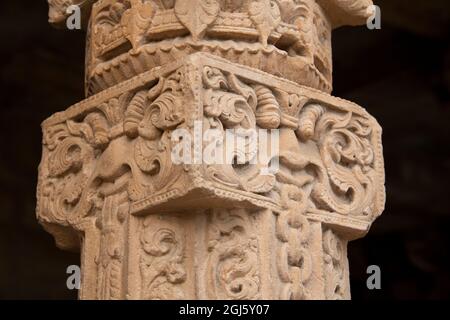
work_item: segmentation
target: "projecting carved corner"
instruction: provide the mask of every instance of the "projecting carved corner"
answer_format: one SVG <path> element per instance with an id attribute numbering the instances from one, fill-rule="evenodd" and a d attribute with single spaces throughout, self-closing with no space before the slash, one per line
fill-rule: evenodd
<path id="1" fill-rule="evenodd" d="M 321 222 L 345 234 L 349 239 L 359 237 L 365 233 L 374 219 L 382 212 L 384 203 L 384 176 L 380 126 L 364 110 L 354 104 L 246 67 L 206 54 L 194 54 L 177 63 L 143 74 L 88 99 L 50 118 L 43 123 L 44 141 L 43 158 L 40 168 L 38 194 L 38 218 L 44 223 L 82 230 L 87 221 L 94 221 L 100 217 L 105 199 L 120 194 L 127 206 L 118 214 L 122 215 L 213 208 L 266 208 L 272 210 L 279 218 L 291 221 L 290 212 Z M 234 154 L 246 160 L 241 164 L 175 163 L 171 154 L 179 140 L 174 140 L 174 132 L 181 129 L 195 138 L 198 122 L 203 132 L 212 128 L 224 134 L 227 129 L 256 129 L 279 130 L 279 151 L 264 162 L 248 163 L 254 154 Z M 274 158 L 279 159 L 279 171 L 270 173 L 269 168 Z M 267 175 L 258 174 L 266 169 Z"/>

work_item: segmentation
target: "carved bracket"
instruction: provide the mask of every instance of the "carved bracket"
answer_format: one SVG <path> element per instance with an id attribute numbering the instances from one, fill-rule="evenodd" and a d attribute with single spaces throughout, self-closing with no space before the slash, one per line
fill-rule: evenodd
<path id="1" fill-rule="evenodd" d="M 310 88 L 300 86 L 247 67 L 231 64 L 227 61 L 210 55 L 198 53 L 173 64 L 141 75 L 92 97 L 51 117 L 43 123 L 44 141 L 43 157 L 39 172 L 38 203 L 38 218 L 45 224 L 82 229 L 83 221 L 100 216 L 105 199 L 115 194 L 126 193 L 131 214 L 214 208 L 267 208 L 277 214 L 282 225 L 284 220 L 296 225 L 296 217 L 304 213 L 311 220 L 320 221 L 345 234 L 350 239 L 362 236 L 376 217 L 382 212 L 384 204 L 384 176 L 380 128 L 376 121 L 361 107 Z M 175 146 L 172 135 L 176 129 L 182 129 L 195 136 L 195 124 L 199 121 L 203 130 L 213 127 L 220 131 L 232 128 L 279 130 L 279 152 L 263 164 L 174 164 L 171 154 Z M 268 166 L 274 158 L 279 159 L 279 169 L 275 174 L 259 175 L 261 167 Z"/>

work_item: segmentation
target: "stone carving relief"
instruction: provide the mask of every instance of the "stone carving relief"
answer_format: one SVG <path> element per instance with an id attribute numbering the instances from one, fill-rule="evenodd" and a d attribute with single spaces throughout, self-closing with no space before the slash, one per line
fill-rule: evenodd
<path id="1" fill-rule="evenodd" d="M 350 299 L 346 243 L 365 234 L 384 207 L 384 173 L 380 126 L 364 109 L 351 102 L 331 96 L 331 30 L 341 25 L 363 23 L 372 1 L 360 0 L 99 0 L 87 2 L 84 11 L 90 13 L 86 65 L 87 99 L 43 122 L 43 153 L 39 173 L 37 213 L 40 221 L 55 237 L 58 245 L 67 248 L 81 247 L 86 280 L 80 297 L 102 299 L 318 299 Z M 278 134 L 276 152 L 261 160 L 252 148 L 232 148 L 231 154 L 217 152 L 222 162 L 197 161 L 196 155 L 205 151 L 211 142 L 201 138 L 210 128 L 221 135 L 213 143 L 224 147 L 228 130 L 264 130 L 270 139 Z M 65 21 L 65 7 L 78 1 L 49 1 L 52 21 Z M 174 162 L 173 151 L 181 144 L 192 157 L 190 162 Z M 245 147 L 251 146 L 252 140 L 245 140 Z"/>
<path id="2" fill-rule="evenodd" d="M 310 229 L 309 222 L 305 215 L 306 209 L 307 199 L 304 192 L 297 186 L 290 184 L 282 184 L 280 192 L 282 205 L 284 210 L 277 213 L 276 224 L 276 235 L 279 241 L 277 252 L 277 267 L 279 276 L 282 283 L 278 298 L 285 300 L 303 300 L 310 299 L 310 295 L 307 284 L 312 272 L 312 262 L 311 253 L 309 248 L 310 234 Z"/>
<path id="3" fill-rule="evenodd" d="M 324 109 L 317 105 L 307 106 L 301 116 L 299 134 L 303 139 L 314 138 L 310 135 L 316 136 L 323 165 L 318 176 L 319 181 L 312 191 L 312 198 L 317 208 L 337 212 L 347 213 L 356 216 L 360 214 L 369 215 L 374 212 L 370 207 L 373 203 L 372 198 L 376 177 L 376 172 L 374 166 L 374 151 L 368 139 L 372 131 L 366 119 L 354 116 L 350 113 L 341 115 L 330 113 L 323 115 Z"/>
<path id="4" fill-rule="evenodd" d="M 174 12 L 176 16 L 179 20 L 189 31 L 194 41 L 198 41 L 201 37 L 202 38 L 207 27 L 213 23 L 217 16 L 219 12 L 219 2 L 215 0 L 205 1 L 198 0 L 194 0 L 189 3 L 184 1 L 175 1 Z"/>
<path id="5" fill-rule="evenodd" d="M 189 190 L 189 180 L 198 175 L 202 179 L 225 189 L 256 204 L 262 201 L 276 210 L 286 207 L 281 203 L 284 184 L 296 186 L 308 201 L 303 201 L 307 213 L 337 215 L 369 222 L 381 212 L 383 200 L 382 183 L 381 145 L 379 139 L 379 128 L 371 118 L 353 106 L 351 110 L 341 109 L 339 100 L 320 102 L 302 89 L 297 94 L 256 82 L 249 82 L 237 74 L 207 65 L 199 69 L 203 115 L 193 116 L 195 90 L 183 79 L 192 77 L 185 67 L 154 80 L 155 85 L 142 87 L 120 94 L 94 106 L 86 116 L 75 115 L 49 126 L 44 125 L 45 167 L 41 167 L 41 205 L 47 216 L 74 224 L 77 220 L 94 213 L 110 190 L 125 190 L 131 202 L 136 203 L 155 193 L 168 191 L 176 183 L 178 190 Z M 170 136 L 174 129 L 182 127 L 191 130 L 194 119 L 203 121 L 205 129 L 251 128 L 280 129 L 280 171 L 275 175 L 259 175 L 261 167 L 269 164 L 248 165 L 246 171 L 231 164 L 190 166 L 175 165 L 171 158 L 172 142 Z M 247 154 L 243 158 L 250 159 L 253 155 Z M 319 92 L 311 91 L 314 96 Z"/>
<path id="6" fill-rule="evenodd" d="M 218 69 L 207 67 L 204 70 L 205 96 L 204 107 L 205 115 L 208 119 L 206 128 L 212 127 L 224 129 L 240 127 L 247 128 L 280 129 L 280 154 L 281 170 L 276 176 L 270 175 L 262 176 L 254 173 L 260 172 L 261 165 L 249 174 L 250 178 L 241 172 L 236 173 L 232 166 L 208 167 L 208 171 L 216 174 L 211 178 L 246 191 L 267 195 L 275 193 L 277 201 L 282 199 L 282 185 L 298 186 L 302 199 L 310 199 L 311 203 L 304 202 L 304 212 L 308 209 L 353 216 L 368 216 L 373 217 L 377 215 L 374 207 L 383 201 L 374 201 L 375 189 L 379 179 L 376 166 L 375 153 L 379 153 L 381 146 L 373 141 L 373 130 L 370 119 L 350 112 L 337 110 L 326 104 L 314 102 L 306 97 L 275 90 L 277 97 L 271 89 L 260 84 L 246 84 L 233 74 L 226 75 Z M 308 152 L 308 156 L 301 155 L 304 147 Z M 248 160 L 253 155 L 244 155 Z M 222 172 L 222 177 L 215 173 Z"/>
<path id="7" fill-rule="evenodd" d="M 232 74 L 227 76 L 217 68 L 206 66 L 203 70 L 203 81 L 206 89 L 203 104 L 204 108 L 205 124 L 204 129 L 218 129 L 224 137 L 226 129 L 257 129 L 257 122 L 259 127 L 265 129 L 263 117 L 271 117 L 262 109 L 267 108 L 265 97 L 260 92 L 265 87 L 261 87 L 259 94 L 250 86 L 242 82 L 239 78 Z M 207 165 L 205 174 L 213 180 L 231 187 L 251 192 L 263 194 L 269 192 L 273 187 L 275 180 L 273 175 L 260 175 L 259 172 L 264 168 L 268 169 L 269 163 L 258 163 L 258 165 L 246 165 L 257 155 L 252 153 L 251 149 L 245 149 L 246 154 L 233 154 L 240 157 L 246 170 L 238 170 L 235 165 L 226 164 L 222 165 Z M 256 111 L 259 103 L 259 112 Z"/>
<path id="8" fill-rule="evenodd" d="M 331 92 L 331 31 L 334 25 L 328 20 L 323 8 L 326 4 L 318 3 L 314 0 L 241 0 L 233 1 L 225 0 L 193 1 L 125 0 L 100 0 L 94 4 L 90 28 L 95 45 L 91 52 L 88 67 L 88 94 L 95 93 L 152 68 L 197 51 L 201 51 L 221 55 L 233 61 L 245 64 L 327 92 Z M 369 3 L 342 3 L 335 0 L 344 17 L 352 17 L 351 13 L 358 14 L 369 7 Z M 360 11 L 353 10 L 356 4 Z"/>
<path id="9" fill-rule="evenodd" d="M 148 219 L 142 222 L 143 227 L 140 238 L 141 247 L 140 268 L 142 279 L 142 289 L 141 298 L 154 300 L 169 299 L 182 299 L 186 298 L 182 289 L 179 285 L 183 283 L 186 279 L 186 271 L 183 262 L 185 258 L 184 248 L 185 244 L 184 239 L 184 231 L 180 228 L 175 229 L 169 225 L 167 226 L 155 225 L 154 220 Z"/>
<path id="10" fill-rule="evenodd" d="M 323 235 L 324 263 L 325 273 L 324 271 L 325 279 L 325 299 L 336 300 L 349 299 L 349 288 L 348 271 L 346 249 L 346 243 L 341 240 L 331 229 L 325 229 Z"/>
<path id="11" fill-rule="evenodd" d="M 138 200 L 148 193 L 154 192 L 162 187 L 162 183 L 169 185 L 179 172 L 173 165 L 170 156 L 170 141 L 167 129 L 175 127 L 184 121 L 180 114 L 181 103 L 180 96 L 180 72 L 166 78 L 161 78 L 159 84 L 149 90 L 143 90 L 136 92 L 128 92 L 99 104 L 96 109 L 81 120 L 69 120 L 47 129 L 44 135 L 44 142 L 50 153 L 47 169 L 49 179 L 43 187 L 45 190 L 43 204 L 48 212 L 61 221 L 67 220 L 73 223 L 85 216 L 94 213 L 94 209 L 100 207 L 106 195 L 124 189 L 131 200 Z"/>
<path id="12" fill-rule="evenodd" d="M 226 299 L 241 300 L 256 299 L 261 298 L 260 291 L 260 286 L 258 242 L 256 236 L 256 232 L 252 218 L 246 210 L 240 209 L 234 210 L 215 210 L 208 216 L 209 220 L 207 230 L 208 264 L 207 262 L 208 278 L 207 286 L 208 292 L 209 299 Z"/>
<path id="13" fill-rule="evenodd" d="M 100 248 L 99 254 L 96 261 L 98 265 L 98 275 L 97 298 L 101 300 L 115 300 L 123 298 L 123 289 L 122 287 L 124 275 L 123 264 L 125 257 L 125 249 L 124 245 L 125 233 L 125 225 L 128 215 L 128 200 L 126 192 L 120 192 L 106 197 L 101 213 L 96 221 L 97 226 L 101 233 Z"/>

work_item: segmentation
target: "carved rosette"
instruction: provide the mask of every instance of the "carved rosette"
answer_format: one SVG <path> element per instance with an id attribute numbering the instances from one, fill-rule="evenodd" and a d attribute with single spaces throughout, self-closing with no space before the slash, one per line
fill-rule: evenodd
<path id="1" fill-rule="evenodd" d="M 384 206 L 384 177 L 380 127 L 365 110 L 354 104 L 311 88 L 300 86 L 259 71 L 208 54 L 198 53 L 120 84 L 54 115 L 43 123 L 44 145 L 38 188 L 38 217 L 62 247 L 75 247 L 79 240 L 66 230 L 85 233 L 83 249 L 86 260 L 86 272 L 95 275 L 95 284 L 90 283 L 84 297 L 94 290 L 96 298 L 177 299 L 189 298 L 238 299 L 278 298 L 283 299 L 349 298 L 346 243 L 365 234 Z M 213 128 L 223 133 L 228 129 L 256 129 L 279 130 L 279 151 L 264 162 L 250 163 L 255 154 L 238 151 L 233 155 L 245 161 L 241 164 L 174 164 L 171 153 L 178 141 L 173 139 L 175 130 L 182 129 L 195 138 L 195 123 L 202 123 L 202 130 Z M 265 175 L 258 174 L 267 169 L 274 158 L 279 159 L 279 170 Z"/>

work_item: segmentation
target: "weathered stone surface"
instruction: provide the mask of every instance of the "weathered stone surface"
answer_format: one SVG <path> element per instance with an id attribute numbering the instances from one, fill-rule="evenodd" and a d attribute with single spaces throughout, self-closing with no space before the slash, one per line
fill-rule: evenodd
<path id="1" fill-rule="evenodd" d="M 89 29 L 89 43 L 87 57 L 87 94 L 93 94 L 142 72 L 199 51 L 215 54 L 262 70 L 330 93 L 332 87 L 331 30 L 342 25 L 364 24 L 370 15 L 371 0 L 341 0 L 325 1 L 305 0 L 300 1 L 286 0 L 259 0 L 255 1 L 245 0 L 230 1 L 226 0 L 203 1 L 147 1 L 125 0 L 93 1 L 83 2 L 84 12 L 92 10 Z M 50 2 L 50 20 L 63 21 L 65 9 L 72 4 L 77 4 L 79 0 L 62 1 L 54 0 Z"/>
<path id="2" fill-rule="evenodd" d="M 334 25 L 361 23 L 370 1 L 338 1 L 332 6 L 322 6 L 320 1 L 232 1 L 188 2 L 199 7 L 195 14 L 183 1 L 96 1 L 92 9 L 87 60 L 87 94 L 98 93 L 43 122 L 44 148 L 39 173 L 37 214 L 40 221 L 62 248 L 71 249 L 81 245 L 83 276 L 80 298 L 118 299 L 350 299 L 346 246 L 349 241 L 363 236 L 384 207 L 384 172 L 380 126 L 366 111 L 353 103 L 328 95 L 331 88 L 331 54 L 329 33 Z M 279 152 L 262 164 L 174 164 L 172 156 L 174 130 L 183 129 L 195 137 L 195 122 L 200 122 L 203 130 L 215 128 L 222 132 L 228 129 L 265 129 L 279 132 Z M 295 59 L 285 70 L 279 68 L 285 63 L 275 57 L 282 51 Z M 280 169 L 264 176 L 258 173 L 268 168 L 273 158 L 279 159 Z M 204 50 L 203 42 L 229 45 L 234 49 Z M 148 47 L 156 43 L 159 49 L 156 58 Z M 295 61 L 310 58 L 308 69 Z M 247 45 L 256 45 L 250 57 Z M 303 45 L 300 55 L 292 48 Z M 293 71 L 299 78 L 292 78 L 288 71 Z M 178 39 L 182 45 L 174 53 Z"/>

